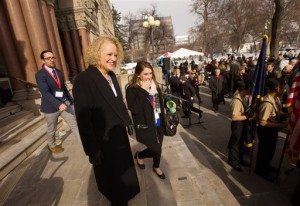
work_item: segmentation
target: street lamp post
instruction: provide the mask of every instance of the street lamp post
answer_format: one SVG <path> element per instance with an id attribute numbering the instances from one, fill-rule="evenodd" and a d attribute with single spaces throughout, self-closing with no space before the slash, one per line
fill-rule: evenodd
<path id="1" fill-rule="evenodd" d="M 145 21 L 143 23 L 143 27 L 151 29 L 150 30 L 150 34 L 152 50 L 152 64 L 153 66 L 156 65 L 155 57 L 154 52 L 155 54 L 154 50 L 153 33 L 154 27 L 158 27 L 160 25 L 160 21 L 159 20 L 155 20 L 153 16 L 145 16 Z"/>

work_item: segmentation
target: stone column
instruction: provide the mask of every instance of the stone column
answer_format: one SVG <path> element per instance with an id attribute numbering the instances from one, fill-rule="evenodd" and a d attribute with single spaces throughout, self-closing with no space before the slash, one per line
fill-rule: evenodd
<path id="1" fill-rule="evenodd" d="M 74 51 L 77 65 L 78 66 L 80 71 L 83 71 L 85 68 L 83 58 L 79 37 L 78 32 L 78 30 L 72 30 L 70 31 L 73 47 Z"/>
<path id="2" fill-rule="evenodd" d="M 21 69 L 22 68 L 18 58 L 14 58 L 18 56 L 14 45 L 14 41 L 13 41 L 11 32 L 5 16 L 5 12 L 3 7 L 1 3 L 0 4 L 0 38 L 1 40 L 0 49 L 2 52 L 6 68 L 9 75 L 9 76 L 24 80 L 25 78 L 23 73 Z M 15 91 L 18 90 L 26 89 L 25 83 L 21 83 L 21 82 L 11 78 L 12 86 Z"/>
<path id="3" fill-rule="evenodd" d="M 45 22 L 46 31 L 47 31 L 46 33 L 48 37 L 49 42 L 51 49 L 53 52 L 53 53 L 57 58 L 56 63 L 56 67 L 58 68 L 62 68 L 61 63 L 61 61 L 58 50 L 57 42 L 56 42 L 54 30 L 51 22 L 50 15 L 48 11 L 47 5 L 45 0 L 41 0 L 40 2 L 42 14 Z"/>
<path id="4" fill-rule="evenodd" d="M 54 8 L 54 0 L 51 0 L 51 1 L 47 1 L 48 5 L 48 9 L 50 16 L 50 17 L 54 31 L 55 37 L 57 44 L 59 56 L 61 60 L 61 65 L 63 66 L 59 69 L 61 69 L 64 76 L 66 82 L 69 81 L 69 72 L 66 63 L 65 58 L 63 53 L 63 49 L 61 44 L 61 40 L 59 34 L 56 18 Z M 52 3 L 50 2 L 52 1 Z"/>
<path id="5" fill-rule="evenodd" d="M 31 45 L 32 45 L 34 55 L 36 63 L 36 65 L 41 66 L 42 62 L 40 58 L 40 54 L 42 51 L 50 48 L 50 45 L 48 45 L 47 33 L 46 33 L 42 18 L 41 19 L 41 14 L 37 0 L 31 1 L 33 0 L 20 0 L 20 3 L 22 11 L 26 25 Z"/>
<path id="6" fill-rule="evenodd" d="M 72 44 L 72 42 L 69 31 L 65 30 L 66 31 L 62 31 L 62 36 L 64 43 L 66 51 L 67 60 L 69 64 L 69 68 L 71 75 L 73 78 L 78 74 L 77 67 L 76 63 L 75 56 Z"/>
<path id="7" fill-rule="evenodd" d="M 17 0 L 3 0 L 3 5 L 8 15 L 8 20 L 11 24 L 12 32 L 12 36 L 15 43 L 16 48 L 18 55 L 14 58 L 18 58 L 21 64 L 21 66 L 24 70 L 25 78 L 26 76 L 25 80 L 32 83 L 35 83 L 35 74 L 37 70 L 37 66 L 34 57 L 32 48 L 29 42 L 30 42 L 24 19 L 20 5 L 19 1 Z"/>
<path id="8" fill-rule="evenodd" d="M 85 54 L 85 52 L 89 45 L 89 43 L 86 29 L 82 28 L 81 28 L 77 31 L 79 32 L 79 36 L 81 40 L 82 50 L 82 54 Z"/>

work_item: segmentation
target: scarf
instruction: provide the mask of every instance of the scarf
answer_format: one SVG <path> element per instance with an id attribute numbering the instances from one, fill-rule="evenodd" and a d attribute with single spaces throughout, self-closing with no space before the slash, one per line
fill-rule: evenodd
<path id="1" fill-rule="evenodd" d="M 149 99 L 153 108 L 155 117 L 155 125 L 156 127 L 160 126 L 160 122 L 159 113 L 161 113 L 160 105 L 159 96 L 156 85 L 155 84 L 153 80 L 151 83 L 151 86 L 149 92 Z"/>
<path id="2" fill-rule="evenodd" d="M 150 85 L 149 95 L 151 95 L 155 96 L 155 94 L 159 94 L 158 93 L 156 86 L 156 83 L 155 85 L 154 81 L 151 81 L 151 87 Z"/>

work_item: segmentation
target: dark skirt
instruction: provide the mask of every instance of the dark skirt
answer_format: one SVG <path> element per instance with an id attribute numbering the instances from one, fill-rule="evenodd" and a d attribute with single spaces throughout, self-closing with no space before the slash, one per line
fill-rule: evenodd
<path id="1" fill-rule="evenodd" d="M 113 146 L 110 143 L 103 145 L 102 152 L 103 150 L 103 155 L 102 164 L 98 165 L 93 165 L 96 180 L 99 191 L 111 202 L 115 204 L 123 204 L 128 202 L 132 198 L 140 192 L 139 184 L 135 168 L 130 146 L 127 134 L 122 135 L 114 138 L 118 139 L 118 143 Z"/>

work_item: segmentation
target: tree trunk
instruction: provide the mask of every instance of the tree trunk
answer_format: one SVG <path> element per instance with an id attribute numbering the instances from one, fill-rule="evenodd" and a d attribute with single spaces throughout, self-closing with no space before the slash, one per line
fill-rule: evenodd
<path id="1" fill-rule="evenodd" d="M 275 4 L 275 11 L 272 20 L 272 30 L 271 34 L 270 51 L 270 56 L 274 55 L 277 56 L 279 52 L 279 48 L 280 34 L 281 26 L 283 17 L 284 7 L 284 0 L 274 0 Z"/>

